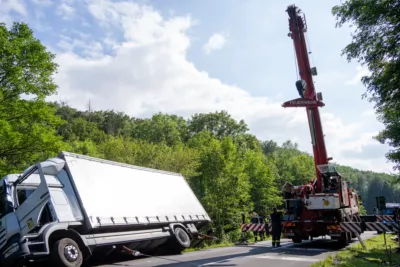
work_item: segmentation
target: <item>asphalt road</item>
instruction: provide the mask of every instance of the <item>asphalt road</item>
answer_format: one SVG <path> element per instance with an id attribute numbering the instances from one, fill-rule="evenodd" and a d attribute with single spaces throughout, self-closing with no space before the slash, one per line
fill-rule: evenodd
<path id="1" fill-rule="evenodd" d="M 282 267 L 307 267 L 321 260 L 338 251 L 337 242 L 327 237 L 327 239 L 318 238 L 313 241 L 305 241 L 301 244 L 295 244 L 287 239 L 281 239 L 281 248 L 273 248 L 270 241 L 259 242 L 254 245 L 248 246 L 239 246 L 218 248 L 187 253 L 175 256 L 159 257 L 152 257 L 130 260 L 122 262 L 109 263 L 100 265 L 91 265 L 98 267 L 114 267 L 118 266 L 125 267 L 152 267 L 156 266 L 171 267 L 179 266 L 192 267 L 210 266 L 229 267 L 263 267 L 267 266 Z M 367 239 L 375 235 L 377 232 L 366 232 L 362 235 L 362 239 Z M 357 238 L 353 240 L 350 246 L 358 242 Z"/>

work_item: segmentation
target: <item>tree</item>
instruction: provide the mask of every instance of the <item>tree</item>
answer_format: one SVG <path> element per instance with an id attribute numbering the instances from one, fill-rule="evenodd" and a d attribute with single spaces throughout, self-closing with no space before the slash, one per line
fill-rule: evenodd
<path id="1" fill-rule="evenodd" d="M 52 75 L 56 72 L 57 64 L 53 61 L 55 55 L 47 51 L 40 41 L 34 37 L 31 29 L 25 23 L 14 23 L 9 31 L 4 23 L 0 23 L 0 160 L 0 173 L 14 171 L 41 158 L 51 155 L 60 149 L 62 145 L 61 138 L 56 135 L 56 129 L 63 121 L 55 115 L 55 109 L 45 102 L 46 97 L 56 92 L 57 85 L 53 82 Z"/>
<path id="2" fill-rule="evenodd" d="M 274 167 L 272 162 L 266 159 L 260 151 L 252 151 L 250 150 L 246 152 L 244 159 L 245 161 L 245 171 L 249 177 L 251 185 L 251 202 L 254 204 L 253 209 L 260 215 L 266 217 L 272 209 L 272 208 L 282 204 L 282 198 L 280 198 L 280 191 L 277 187 L 275 183 L 275 179 L 273 171 Z"/>
<path id="3" fill-rule="evenodd" d="M 216 235 L 222 238 L 224 226 L 229 220 L 235 219 L 239 222 L 241 212 L 245 211 L 251 208 L 250 189 L 251 187 L 249 177 L 245 171 L 245 162 L 238 149 L 231 137 L 225 137 L 219 140 L 210 131 L 202 131 L 189 141 L 189 147 L 196 149 L 200 152 L 200 160 L 201 164 L 199 169 L 201 174 L 191 180 L 191 185 L 197 196 L 201 201 L 207 211 L 213 219 L 216 226 Z"/>
<path id="4" fill-rule="evenodd" d="M 265 155 L 267 155 L 274 152 L 278 149 L 278 145 L 275 141 L 271 140 L 267 140 L 269 141 L 262 141 L 261 144 L 262 150 Z"/>
<path id="5" fill-rule="evenodd" d="M 381 143 L 388 143 L 391 147 L 390 151 L 386 154 L 387 158 L 395 164 L 394 170 L 400 170 L 400 73 L 400 51 L 399 47 L 400 39 L 400 0 L 349 0 L 337 6 L 333 7 L 332 11 L 337 20 L 337 26 L 340 27 L 345 23 L 350 23 L 356 26 L 355 32 L 352 36 L 353 39 L 351 43 L 345 47 L 342 54 L 346 54 L 348 60 L 356 59 L 363 64 L 367 66 L 371 74 L 362 78 L 362 82 L 368 87 L 364 97 L 368 95 L 370 101 L 375 102 L 375 106 L 379 121 L 381 121 L 386 127 L 377 136 L 373 137 Z"/>
<path id="6" fill-rule="evenodd" d="M 159 113 L 153 115 L 151 119 L 140 120 L 136 120 L 134 123 L 131 135 L 132 137 L 148 141 L 154 143 L 162 143 L 173 146 L 181 143 L 188 140 L 189 136 L 187 122 L 181 117 L 173 115 Z"/>
<path id="7" fill-rule="evenodd" d="M 248 130 L 246 123 L 242 120 L 238 122 L 234 119 L 225 111 L 220 111 L 222 112 L 217 112 L 205 114 L 197 114 L 193 115 L 189 122 L 189 128 L 192 135 L 194 135 L 205 130 L 210 132 L 220 139 L 227 136 L 234 137 L 238 135 L 246 133 Z"/>

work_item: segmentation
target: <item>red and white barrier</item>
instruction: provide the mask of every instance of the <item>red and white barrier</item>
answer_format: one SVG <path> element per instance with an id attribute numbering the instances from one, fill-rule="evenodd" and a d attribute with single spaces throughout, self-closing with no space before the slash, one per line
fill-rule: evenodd
<path id="1" fill-rule="evenodd" d="M 259 232 L 265 231 L 266 224 L 241 224 L 241 226 L 242 232 L 246 231 L 250 231 Z"/>
<path id="2" fill-rule="evenodd" d="M 343 222 L 339 224 L 342 231 L 350 233 L 359 233 L 359 235 L 362 231 L 361 228 L 361 224 L 357 222 Z"/>
<path id="3" fill-rule="evenodd" d="M 262 224 L 254 224 L 248 223 L 250 224 L 241 224 L 241 228 L 242 232 L 247 231 L 254 231 L 259 232 L 266 231 L 266 227 L 268 227 L 268 232 L 272 232 L 272 223 Z M 282 226 L 284 226 L 284 224 L 282 221 Z"/>

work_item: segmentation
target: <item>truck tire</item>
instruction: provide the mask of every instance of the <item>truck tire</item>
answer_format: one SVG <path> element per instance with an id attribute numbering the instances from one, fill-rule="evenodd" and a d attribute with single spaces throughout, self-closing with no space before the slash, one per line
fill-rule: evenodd
<path id="1" fill-rule="evenodd" d="M 63 238 L 55 243 L 53 246 L 51 254 L 52 254 L 53 266 L 66 267 L 81 267 L 83 260 L 83 256 L 81 251 L 77 243 L 73 240 L 69 238 Z"/>
<path id="2" fill-rule="evenodd" d="M 292 237 L 292 242 L 295 243 L 302 243 L 302 238 L 298 237 L 294 237 L 293 239 Z"/>
<path id="3" fill-rule="evenodd" d="M 348 245 L 351 238 L 349 237 L 351 237 L 350 233 L 342 233 L 342 234 L 339 240 L 338 241 L 340 247 L 346 247 Z"/>
<path id="4" fill-rule="evenodd" d="M 173 255 L 179 254 L 185 249 L 190 247 L 191 241 L 191 239 L 187 232 L 182 228 L 177 226 L 174 230 L 174 236 L 165 244 L 165 248 L 168 252 L 170 254 L 175 254 Z"/>

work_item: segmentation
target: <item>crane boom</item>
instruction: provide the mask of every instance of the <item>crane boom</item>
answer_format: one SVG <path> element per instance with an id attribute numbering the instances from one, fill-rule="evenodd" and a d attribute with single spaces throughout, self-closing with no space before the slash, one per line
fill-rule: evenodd
<path id="1" fill-rule="evenodd" d="M 319 110 L 324 105 L 321 101 L 321 95 L 316 93 L 312 76 L 316 73 L 316 69 L 310 67 L 307 45 L 306 46 L 305 32 L 307 31 L 307 27 L 305 17 L 295 5 L 290 5 L 286 11 L 289 16 L 289 36 L 292 38 L 296 54 L 299 73 L 301 79 L 295 83 L 301 98 L 295 99 L 287 102 L 282 105 L 285 107 L 305 107 L 307 112 L 309 126 L 311 136 L 317 181 L 316 186 L 316 193 L 322 192 L 322 176 L 317 166 L 327 164 L 330 159 L 328 159 L 327 154 L 322 126 Z"/>

